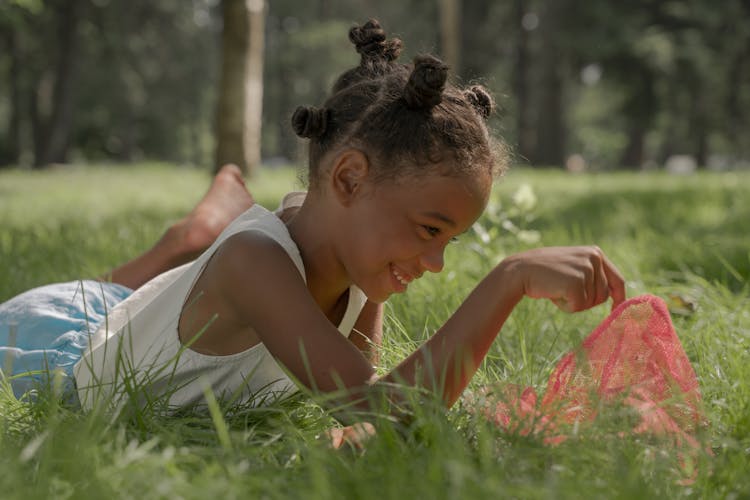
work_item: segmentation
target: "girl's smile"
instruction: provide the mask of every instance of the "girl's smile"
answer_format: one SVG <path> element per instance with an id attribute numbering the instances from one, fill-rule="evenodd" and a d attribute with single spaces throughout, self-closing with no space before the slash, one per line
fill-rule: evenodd
<path id="1" fill-rule="evenodd" d="M 399 271 L 392 263 L 391 265 L 392 273 L 397 283 L 395 289 L 396 287 L 396 292 L 401 292 L 405 291 L 409 283 L 415 279 L 417 279 L 422 275 L 414 277 L 407 274 Z"/>

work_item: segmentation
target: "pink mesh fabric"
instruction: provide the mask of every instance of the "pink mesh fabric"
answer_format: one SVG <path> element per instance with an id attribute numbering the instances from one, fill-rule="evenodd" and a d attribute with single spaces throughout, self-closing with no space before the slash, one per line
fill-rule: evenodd
<path id="1" fill-rule="evenodd" d="M 657 296 L 645 295 L 628 300 L 615 309 L 576 349 L 563 357 L 550 376 L 544 396 L 540 403 L 533 388 L 520 389 L 509 385 L 494 395 L 493 406 L 485 407 L 486 415 L 501 427 L 524 434 L 540 432 L 551 445 L 567 439 L 565 428 L 572 424 L 594 421 L 601 405 L 622 404 L 633 409 L 639 420 L 632 431 L 636 433 L 648 433 L 673 439 L 675 444 L 699 447 L 693 432 L 705 421 L 699 406 L 701 399 L 696 375 L 674 330 L 666 305 Z"/>

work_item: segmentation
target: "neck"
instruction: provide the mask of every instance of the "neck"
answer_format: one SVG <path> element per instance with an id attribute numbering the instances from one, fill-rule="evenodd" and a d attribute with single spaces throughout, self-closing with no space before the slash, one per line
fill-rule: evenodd
<path id="1" fill-rule="evenodd" d="M 332 239 L 328 233 L 333 225 L 323 222 L 331 219 L 324 206 L 310 193 L 303 205 L 287 225 L 290 234 L 299 249 L 305 269 L 307 286 L 311 294 L 326 315 L 332 310 L 351 283 L 347 274 L 336 254 Z"/>

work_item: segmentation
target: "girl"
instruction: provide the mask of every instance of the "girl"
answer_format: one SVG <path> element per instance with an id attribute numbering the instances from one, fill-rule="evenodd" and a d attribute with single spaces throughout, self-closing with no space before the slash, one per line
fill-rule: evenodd
<path id="1" fill-rule="evenodd" d="M 179 407 L 202 401 L 208 390 L 220 397 L 259 405 L 294 391 L 297 382 L 319 393 L 341 393 L 352 401 L 376 387 L 391 389 L 394 382 L 427 388 L 451 406 L 464 390 L 511 311 L 522 297 L 547 298 L 566 311 L 582 311 L 612 298 L 614 306 L 625 300 L 624 278 L 597 247 L 543 248 L 508 257 L 489 273 L 433 337 L 384 377 L 377 377 L 374 366 L 382 333 L 383 302 L 427 272 L 441 272 L 446 244 L 472 226 L 486 206 L 493 179 L 503 168 L 502 149 L 494 145 L 486 124 L 494 103 L 482 86 L 460 88 L 447 82 L 447 66 L 432 56 L 417 57 L 412 65 L 396 63 L 402 45 L 398 39 L 388 40 L 376 20 L 350 30 L 349 37 L 362 57 L 360 65 L 340 75 L 323 107 L 299 107 L 291 120 L 296 134 L 309 139 L 309 193 L 286 197 L 278 215 L 254 204 L 231 167 L 224 168 L 206 198 L 185 221 L 171 229 L 152 251 L 113 272 L 112 283 L 87 282 L 39 289 L 0 305 L 0 321 L 18 323 L 18 348 L 3 350 L 19 357 L 34 351 L 50 369 L 58 367 L 73 375 L 80 403 L 87 409 L 102 403 L 147 405 L 159 401 Z M 43 299 L 59 308 L 59 292 L 70 298 L 76 289 L 81 312 L 64 311 L 77 325 L 53 346 L 29 337 L 40 331 L 22 307 Z M 188 259 L 237 213 L 241 212 L 197 259 L 157 274 Z"/>

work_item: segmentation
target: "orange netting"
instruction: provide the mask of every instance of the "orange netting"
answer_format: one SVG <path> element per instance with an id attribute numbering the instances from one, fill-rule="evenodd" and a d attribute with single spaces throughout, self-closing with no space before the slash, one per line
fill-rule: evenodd
<path id="1" fill-rule="evenodd" d="M 503 428 L 522 434 L 534 433 L 542 435 L 548 444 L 557 444 L 568 438 L 570 425 L 593 421 L 604 405 L 622 404 L 630 408 L 637 417 L 633 433 L 646 433 L 671 439 L 676 445 L 700 448 L 693 432 L 706 421 L 701 410 L 701 398 L 695 373 L 675 332 L 665 303 L 656 296 L 644 295 L 624 302 L 582 342 L 579 347 L 562 358 L 549 378 L 545 394 L 540 403 L 533 388 L 520 389 L 514 386 L 507 386 L 493 395 L 493 403 L 484 407 L 485 415 Z"/>

